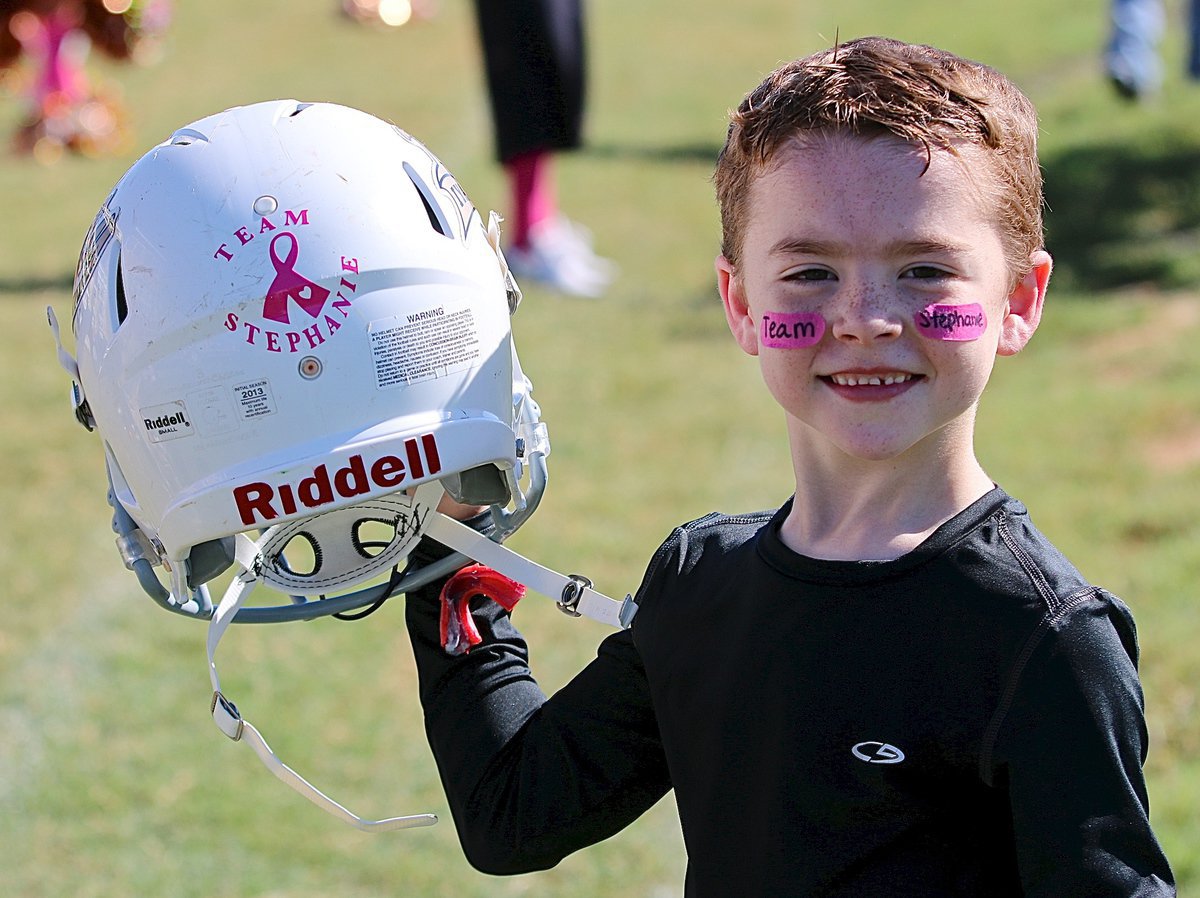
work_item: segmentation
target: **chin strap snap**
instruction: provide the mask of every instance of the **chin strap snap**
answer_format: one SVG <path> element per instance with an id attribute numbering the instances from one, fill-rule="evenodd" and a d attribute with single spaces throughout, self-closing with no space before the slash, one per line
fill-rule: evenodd
<path id="1" fill-rule="evenodd" d="M 79 423 L 89 431 L 95 430 L 95 422 L 82 387 L 77 361 L 64 346 L 61 337 L 60 329 L 53 307 L 47 306 L 46 312 L 49 325 L 56 343 L 58 359 L 61 366 L 72 378 L 71 393 L 71 402 L 72 410 Z"/>

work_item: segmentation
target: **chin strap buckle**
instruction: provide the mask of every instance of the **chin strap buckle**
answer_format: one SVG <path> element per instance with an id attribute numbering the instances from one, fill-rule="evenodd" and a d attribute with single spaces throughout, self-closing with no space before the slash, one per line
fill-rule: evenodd
<path id="1" fill-rule="evenodd" d="M 221 731 L 232 740 L 236 742 L 241 740 L 244 730 L 244 722 L 235 704 L 229 700 L 219 691 L 214 691 L 211 708 L 211 713 L 216 724 Z"/>
<path id="2" fill-rule="evenodd" d="M 561 597 L 556 603 L 559 610 L 571 617 L 581 617 L 582 613 L 578 609 L 579 603 L 586 589 L 592 588 L 593 584 L 589 578 L 576 574 L 567 575 L 568 581 L 562 591 Z"/>

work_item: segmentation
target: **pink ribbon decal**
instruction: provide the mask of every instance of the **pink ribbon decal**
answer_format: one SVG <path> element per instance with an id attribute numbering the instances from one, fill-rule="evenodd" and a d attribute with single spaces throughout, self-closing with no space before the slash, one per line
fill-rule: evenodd
<path id="1" fill-rule="evenodd" d="M 976 303 L 957 305 L 931 304 L 916 313 L 914 319 L 918 331 L 927 338 L 946 341 L 960 342 L 976 340 L 985 333 L 987 325 L 986 315 L 981 305 Z"/>
<path id="2" fill-rule="evenodd" d="M 806 312 L 789 313 L 785 312 L 764 312 L 761 319 L 760 342 L 763 347 L 785 349 L 810 347 L 817 344 L 825 333 L 826 323 L 823 317 L 818 313 Z"/>
<path id="3" fill-rule="evenodd" d="M 291 232 L 282 232 L 273 238 L 270 245 L 270 255 L 277 274 L 268 291 L 263 310 L 263 317 L 289 325 L 289 300 L 293 300 L 312 317 L 316 318 L 321 311 L 330 291 L 305 278 L 294 270 L 298 255 L 298 242 Z M 276 246 L 285 237 L 290 243 L 286 258 L 280 259 Z"/>

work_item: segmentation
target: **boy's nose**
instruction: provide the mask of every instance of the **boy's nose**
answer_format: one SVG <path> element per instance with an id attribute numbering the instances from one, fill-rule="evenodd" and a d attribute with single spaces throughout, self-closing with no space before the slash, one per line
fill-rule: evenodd
<path id="1" fill-rule="evenodd" d="M 847 295 L 832 311 L 830 328 L 834 338 L 842 341 L 867 343 L 878 340 L 895 338 L 901 334 L 904 326 L 892 304 L 887 302 L 885 291 L 869 289 L 855 290 L 853 295 Z"/>

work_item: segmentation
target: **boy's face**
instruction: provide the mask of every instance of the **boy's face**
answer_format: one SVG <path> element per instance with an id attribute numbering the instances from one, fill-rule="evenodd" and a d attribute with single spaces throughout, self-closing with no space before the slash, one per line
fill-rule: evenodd
<path id="1" fill-rule="evenodd" d="M 732 333 L 746 352 L 758 356 L 767 387 L 789 416 L 792 433 L 814 449 L 825 444 L 860 459 L 890 459 L 914 450 L 928 460 L 971 449 L 974 409 L 998 355 L 1019 352 L 1037 326 L 1051 263 L 1047 253 L 1034 253 L 1031 271 L 1012 287 L 994 210 L 964 169 L 981 172 L 983 151 L 967 145 L 958 158 L 942 150 L 931 153 L 889 137 L 870 139 L 833 135 L 785 145 L 752 185 L 741 262 L 735 270 L 723 256 L 717 260 L 718 282 Z"/>

